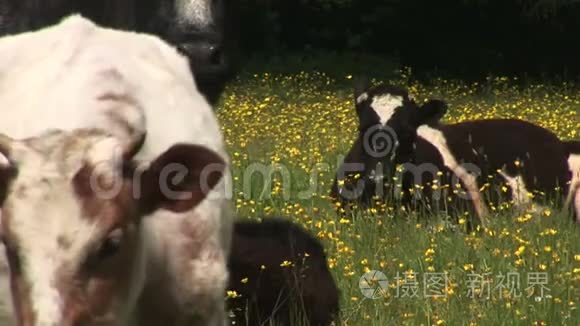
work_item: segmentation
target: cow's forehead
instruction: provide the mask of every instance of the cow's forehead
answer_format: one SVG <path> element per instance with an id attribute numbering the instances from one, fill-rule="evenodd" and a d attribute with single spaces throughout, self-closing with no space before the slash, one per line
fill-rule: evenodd
<path id="1" fill-rule="evenodd" d="M 383 93 L 373 96 L 371 101 L 370 106 L 378 116 L 380 121 L 383 125 L 387 123 L 392 118 L 398 108 L 402 108 L 404 99 L 403 96 L 390 93 Z"/>
<path id="2" fill-rule="evenodd" d="M 175 8 L 177 15 L 179 23 L 184 24 L 192 25 L 200 27 L 206 27 L 213 23 L 213 15 L 212 0 L 175 0 Z"/>
<path id="3" fill-rule="evenodd" d="M 10 234 L 18 249 L 22 279 L 30 290 L 31 307 L 35 313 L 39 323 L 52 324 L 61 318 L 63 309 L 63 297 L 59 292 L 58 284 L 61 277 L 68 271 L 73 271 L 83 263 L 90 247 L 89 246 L 99 235 L 102 230 L 98 226 L 94 220 L 83 218 L 82 208 L 72 195 L 71 190 L 51 184 L 40 184 L 33 188 L 26 190 L 22 198 L 16 196 L 8 198 L 4 207 L 6 211 L 3 217 L 7 219 L 7 230 Z M 19 187 L 23 185 L 16 182 L 15 186 Z"/>
<path id="4" fill-rule="evenodd" d="M 2 227 L 8 239 L 18 251 L 22 280 L 27 286 L 31 308 L 35 313 L 38 324 L 53 325 L 62 318 L 64 299 L 63 281 L 82 266 L 90 253 L 97 249 L 99 243 L 117 220 L 100 218 L 105 215 L 117 216 L 123 212 L 108 201 L 100 200 L 96 202 L 97 208 L 90 206 L 77 189 L 77 174 L 87 163 L 94 164 L 96 157 L 106 159 L 115 154 L 110 151 L 112 143 L 117 144 L 107 133 L 88 130 L 80 130 L 71 133 L 61 132 L 20 141 L 14 141 L 8 156 L 16 166 L 18 172 L 10 183 L 2 209 Z"/>
<path id="5" fill-rule="evenodd" d="M 383 84 L 368 89 L 357 96 L 356 101 L 357 105 L 361 105 L 368 106 L 368 108 L 375 112 L 378 117 L 380 123 L 383 125 L 387 124 L 395 115 L 395 113 L 404 108 L 404 106 L 412 100 L 408 93 L 405 89 L 399 87 Z"/>
<path id="6" fill-rule="evenodd" d="M 58 245 L 63 249 L 72 250 L 74 246 L 89 241 L 96 230 L 95 220 L 88 218 L 83 210 L 82 203 L 77 197 L 71 183 L 61 178 L 32 178 L 23 180 L 22 176 L 17 178 L 12 184 L 10 192 L 4 205 L 5 217 L 10 233 L 14 236 L 19 246 L 34 251 L 38 249 L 56 250 Z"/>
<path id="7" fill-rule="evenodd" d="M 89 229 L 93 227 L 86 214 L 83 210 L 83 203 L 77 194 L 73 180 L 80 169 L 87 164 L 87 154 L 99 148 L 96 144 L 102 144 L 103 139 L 109 140 L 105 134 L 82 132 L 56 134 L 15 143 L 9 156 L 13 161 L 18 172 L 10 183 L 3 209 L 5 213 L 5 218 L 9 219 L 10 231 L 22 241 L 33 243 L 30 239 L 43 239 L 47 241 L 52 241 L 57 237 L 65 238 L 69 242 L 82 233 L 80 229 Z"/>

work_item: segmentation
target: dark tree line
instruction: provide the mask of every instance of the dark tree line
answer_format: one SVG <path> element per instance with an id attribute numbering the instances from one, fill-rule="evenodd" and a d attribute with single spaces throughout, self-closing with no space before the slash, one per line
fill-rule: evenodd
<path id="1" fill-rule="evenodd" d="M 302 51 L 307 49 L 357 52 L 397 57 L 404 64 L 412 66 L 418 71 L 438 71 L 468 77 L 497 72 L 498 73 L 534 76 L 558 76 L 575 80 L 580 74 L 580 0 L 337 0 L 304 0 L 296 1 L 274 0 L 240 0 L 241 43 L 246 51 L 270 52 L 280 54 L 291 51 Z"/>

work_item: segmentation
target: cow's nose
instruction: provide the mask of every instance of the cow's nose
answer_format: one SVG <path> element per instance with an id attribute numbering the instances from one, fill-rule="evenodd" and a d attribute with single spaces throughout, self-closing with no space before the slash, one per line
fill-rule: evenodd
<path id="1" fill-rule="evenodd" d="M 216 43 L 202 42 L 185 42 L 178 45 L 178 50 L 188 57 L 192 64 L 196 66 L 210 69 L 221 66 L 225 64 L 225 57 L 221 45 Z"/>

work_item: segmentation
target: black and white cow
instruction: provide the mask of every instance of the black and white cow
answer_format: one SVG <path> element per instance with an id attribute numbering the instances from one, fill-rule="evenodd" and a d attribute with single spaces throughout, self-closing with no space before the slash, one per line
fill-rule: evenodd
<path id="1" fill-rule="evenodd" d="M 292 321 L 305 320 L 312 326 L 326 326 L 337 320 L 339 311 L 338 290 L 328 268 L 323 248 L 319 241 L 298 226 L 286 220 L 277 218 L 268 218 L 261 222 L 242 219 L 235 222 L 229 261 L 230 273 L 229 289 L 235 291 L 240 296 L 229 300 L 229 307 L 234 315 L 235 325 L 269 325 L 271 320 L 277 325 L 293 325 Z"/>
<path id="2" fill-rule="evenodd" d="M 446 102 L 431 99 L 421 106 L 417 105 L 405 89 L 386 85 L 371 87 L 363 85 L 355 90 L 356 109 L 359 119 L 359 135 L 338 172 L 330 195 L 344 202 L 354 202 L 367 207 L 374 196 L 384 197 L 395 192 L 402 192 L 404 204 L 420 205 L 429 209 L 444 208 L 459 209 L 463 202 L 484 223 L 489 211 L 488 204 L 496 205 L 501 198 L 511 199 L 517 207 L 526 207 L 532 203 L 532 198 L 547 197 L 551 199 L 559 194 L 559 188 L 567 192 L 570 178 L 567 149 L 561 141 L 550 131 L 525 121 L 509 119 L 476 120 L 453 124 L 443 124 L 439 121 L 447 111 Z M 394 187 L 395 165 L 402 165 L 402 190 Z M 358 174 L 360 178 L 353 181 L 353 176 Z M 412 198 L 423 198 L 413 202 Z"/>
<path id="3" fill-rule="evenodd" d="M 34 30 L 55 24 L 70 14 L 79 13 L 102 26 L 148 33 L 156 35 L 180 49 L 189 59 L 193 71 L 197 86 L 210 102 L 215 105 L 227 83 L 233 75 L 233 59 L 235 52 L 235 29 L 230 28 L 233 15 L 229 14 L 232 9 L 232 5 L 229 0 L 55 0 L 0 0 L 0 34 L 14 34 Z"/>

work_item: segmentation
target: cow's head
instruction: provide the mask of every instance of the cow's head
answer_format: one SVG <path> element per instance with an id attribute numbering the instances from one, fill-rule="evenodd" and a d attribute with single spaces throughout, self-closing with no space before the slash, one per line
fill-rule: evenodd
<path id="1" fill-rule="evenodd" d="M 233 30 L 228 28 L 231 17 L 227 14 L 230 6 L 227 0 L 147 0 L 139 3 L 137 8 L 139 29 L 159 36 L 177 47 L 182 53 L 188 57 L 197 84 L 200 90 L 212 104 L 216 104 L 227 82 L 232 76 L 232 65 L 233 43 L 235 36 L 231 35 Z"/>
<path id="2" fill-rule="evenodd" d="M 354 100 L 359 123 L 358 130 L 358 137 L 346 158 L 350 161 L 339 168 L 338 181 L 332 190 L 332 196 L 336 198 L 344 191 L 339 184 L 346 182 L 351 197 L 362 195 L 354 192 L 354 188 L 360 188 L 363 197 L 373 197 L 368 192 L 374 192 L 376 184 L 391 180 L 396 164 L 408 161 L 413 153 L 417 130 L 419 125 L 437 123 L 447 110 L 447 106 L 445 102 L 438 100 L 429 100 L 422 106 L 417 105 L 406 89 L 390 85 L 382 84 L 375 86 L 370 86 L 367 80 L 359 79 L 355 85 Z M 344 180 L 350 178 L 349 174 L 360 176 L 355 180 Z M 347 164 L 352 164 L 354 171 L 349 172 Z M 358 168 L 353 164 L 360 164 Z M 361 198 L 348 198 L 352 200 Z"/>
<path id="3" fill-rule="evenodd" d="M 140 229 L 142 218 L 159 209 L 180 212 L 191 209 L 203 200 L 221 178 L 225 167 L 222 158 L 216 153 L 200 146 L 181 144 L 173 146 L 149 164 L 140 166 L 130 158 L 142 142 L 121 145 L 115 138 L 97 131 L 81 130 L 69 133 L 54 132 L 35 139 L 19 140 L 0 137 L 0 176 L 1 222 L 0 233 L 10 266 L 11 286 L 16 317 L 20 326 L 33 326 L 119 325 L 126 323 L 123 319 L 143 283 L 144 258 L 143 253 L 144 236 Z"/>
<path id="4" fill-rule="evenodd" d="M 382 84 L 372 87 L 365 81 L 355 86 L 355 101 L 356 111 L 359 118 L 359 136 L 366 140 L 367 153 L 382 160 L 392 158 L 400 162 L 407 160 L 415 138 L 417 128 L 422 125 L 438 123 L 447 110 L 447 104 L 440 100 L 431 99 L 421 106 L 417 105 L 406 89 L 390 85 Z"/>

